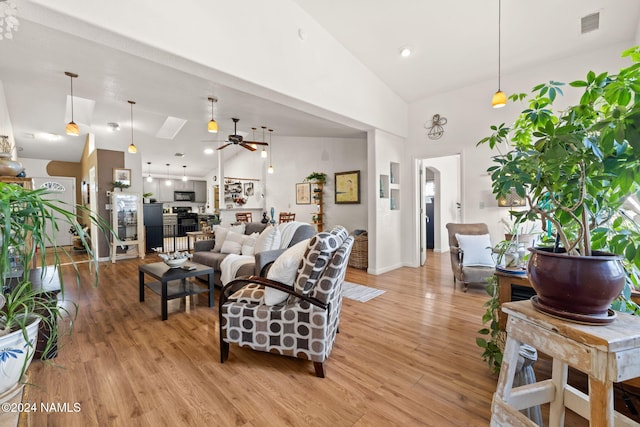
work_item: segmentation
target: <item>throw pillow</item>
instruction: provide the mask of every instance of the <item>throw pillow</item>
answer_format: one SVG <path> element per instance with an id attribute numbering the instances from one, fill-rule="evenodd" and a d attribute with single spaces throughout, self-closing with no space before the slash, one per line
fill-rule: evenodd
<path id="1" fill-rule="evenodd" d="M 492 248 L 489 234 L 477 235 L 464 235 L 455 233 L 460 248 L 463 252 L 462 266 L 481 266 L 494 267 L 495 263 L 492 254 Z"/>
<path id="2" fill-rule="evenodd" d="M 214 232 L 215 240 L 214 248 L 211 250 L 214 252 L 220 252 L 225 239 L 227 234 L 230 230 L 228 228 L 219 226 L 218 228 L 217 226 Z"/>
<path id="3" fill-rule="evenodd" d="M 265 251 L 274 249 L 278 249 L 281 241 L 281 235 L 280 230 L 274 227 L 269 226 L 262 232 L 258 238 L 254 247 L 254 253 L 257 253 Z"/>
<path id="4" fill-rule="evenodd" d="M 268 279 L 274 280 L 286 285 L 292 287 L 295 280 L 299 265 L 303 257 L 309 243 L 310 239 L 306 239 L 289 248 L 280 255 L 273 263 L 267 274 Z M 265 305 L 273 305 L 278 304 L 286 300 L 289 294 L 285 292 L 265 286 L 264 301 Z"/>
<path id="5" fill-rule="evenodd" d="M 233 231 L 229 230 L 222 245 L 220 252 L 227 254 L 235 254 L 239 255 L 241 252 L 242 246 L 244 242 L 248 237 L 247 235 L 237 233 Z"/>
<path id="6" fill-rule="evenodd" d="M 254 255 L 255 251 L 254 252 L 255 245 L 260 234 L 260 233 L 256 232 L 248 236 L 247 237 L 244 242 L 241 249 L 241 254 L 244 255 Z"/>

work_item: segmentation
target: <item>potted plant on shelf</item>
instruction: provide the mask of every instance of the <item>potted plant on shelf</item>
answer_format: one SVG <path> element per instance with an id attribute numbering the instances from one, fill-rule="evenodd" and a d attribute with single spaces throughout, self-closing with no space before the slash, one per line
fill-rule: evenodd
<path id="1" fill-rule="evenodd" d="M 514 101 L 525 100 L 529 107 L 522 111 L 512 126 L 491 126 L 494 133 L 478 142 L 494 149 L 505 145 L 509 151 L 494 157 L 495 166 L 489 167 L 494 195 L 505 198 L 513 187 L 519 196 L 527 198 L 528 210 L 512 213 L 517 220 L 541 221 L 546 233 L 556 238 L 553 247 L 545 249 L 533 249 L 528 268 L 529 279 L 538 296 L 532 300 L 537 309 L 562 317 L 593 323 L 608 323 L 616 315 L 608 310 L 612 301 L 622 294 L 624 301 L 618 299 L 616 309 L 634 308 L 628 297 L 633 286 L 638 284 L 638 268 L 640 264 L 640 235 L 638 227 L 621 209 L 626 199 L 640 190 L 640 102 L 640 48 L 634 47 L 622 53 L 633 61 L 631 66 L 622 69 L 616 74 L 588 72 L 586 79 L 570 83 L 570 87 L 582 89 L 579 103 L 555 112 L 552 108 L 558 96 L 563 94 L 562 83 L 551 81 L 534 87 L 531 96 L 516 94 L 509 98 Z M 580 263 L 578 268 L 565 263 Z"/>
<path id="2" fill-rule="evenodd" d="M 131 186 L 123 183 L 124 182 L 119 181 L 115 181 L 110 184 L 114 187 L 113 188 L 114 192 L 116 188 L 120 190 L 121 191 L 130 187 Z"/>
<path id="3" fill-rule="evenodd" d="M 314 183 L 325 184 L 327 179 L 327 175 L 325 173 L 319 172 L 313 172 L 305 178 L 305 181 L 313 182 Z"/>
<path id="4" fill-rule="evenodd" d="M 20 391 L 23 384 L 19 383 L 33 358 L 38 327 L 45 323 L 47 331 L 43 353 L 48 356 L 50 347 L 57 341 L 63 321 L 71 322 L 75 316 L 75 310 L 68 310 L 60 306 L 49 293 L 34 287 L 30 277 L 31 270 L 38 264 L 43 278 L 47 271 L 58 274 L 60 285 L 60 292 L 64 294 L 64 283 L 60 268 L 60 253 L 67 249 L 57 245 L 55 235 L 64 222 L 72 228 L 88 254 L 88 259 L 97 285 L 97 264 L 89 244 L 88 231 L 78 222 L 76 214 L 81 214 L 106 233 L 110 226 L 81 205 L 76 206 L 77 213 L 65 209 L 63 203 L 47 197 L 49 189 L 28 190 L 18 185 L 0 182 L 0 282 L 3 286 L 0 298 L 0 400 Z M 73 264 L 79 281 L 79 268 Z"/>

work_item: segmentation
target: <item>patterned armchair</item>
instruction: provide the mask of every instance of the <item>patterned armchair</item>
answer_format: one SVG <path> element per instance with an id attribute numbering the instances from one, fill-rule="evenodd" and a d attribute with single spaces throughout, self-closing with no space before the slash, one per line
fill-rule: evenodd
<path id="1" fill-rule="evenodd" d="M 325 374 L 324 363 L 331 352 L 338 328 L 342 301 L 342 287 L 354 239 L 344 227 L 338 226 L 329 233 L 321 232 L 312 237 L 299 264 L 293 287 L 261 277 L 249 276 L 233 280 L 222 289 L 219 308 L 220 341 L 221 363 L 225 362 L 229 354 L 229 342 L 257 350 L 305 359 L 313 361 L 316 375 L 323 378 Z M 264 298 L 266 286 L 288 293 L 288 297 L 281 303 L 273 305 L 265 305 Z"/>

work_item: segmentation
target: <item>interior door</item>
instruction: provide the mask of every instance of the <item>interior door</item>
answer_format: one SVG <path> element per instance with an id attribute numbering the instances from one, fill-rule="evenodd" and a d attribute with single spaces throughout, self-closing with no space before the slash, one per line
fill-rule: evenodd
<path id="1" fill-rule="evenodd" d="M 419 199 L 418 204 L 420 213 L 419 218 L 420 228 L 419 226 L 420 244 L 420 264 L 421 266 L 425 265 L 426 261 L 427 248 L 426 243 L 426 224 L 427 218 L 425 210 L 425 177 L 423 161 L 419 159 L 418 163 L 419 173 Z"/>
<path id="2" fill-rule="evenodd" d="M 63 202 L 62 208 L 75 213 L 76 198 L 75 187 L 75 178 L 63 177 L 33 177 L 35 188 L 46 188 L 50 190 L 50 194 L 46 198 Z M 57 246 L 68 246 L 72 244 L 71 239 L 72 235 L 69 232 L 69 224 L 65 221 L 63 216 L 57 213 L 53 213 L 59 228 L 55 233 L 55 241 Z M 48 222 L 46 232 L 49 237 L 54 235 L 50 222 Z"/>

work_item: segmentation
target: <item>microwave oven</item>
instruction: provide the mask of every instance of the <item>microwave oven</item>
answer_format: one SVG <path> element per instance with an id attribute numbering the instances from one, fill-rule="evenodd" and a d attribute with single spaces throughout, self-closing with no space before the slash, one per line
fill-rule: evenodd
<path id="1" fill-rule="evenodd" d="M 191 191 L 174 191 L 174 201 L 190 202 L 194 202 L 195 200 L 195 192 Z"/>

